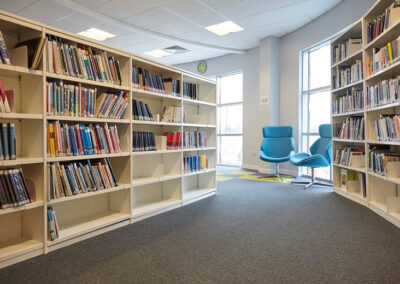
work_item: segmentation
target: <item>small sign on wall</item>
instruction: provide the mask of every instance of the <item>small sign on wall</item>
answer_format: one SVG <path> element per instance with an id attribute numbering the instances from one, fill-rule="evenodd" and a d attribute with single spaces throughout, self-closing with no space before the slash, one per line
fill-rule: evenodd
<path id="1" fill-rule="evenodd" d="M 260 104 L 261 106 L 265 106 L 269 105 L 270 101 L 270 97 L 266 96 L 262 96 L 261 98 L 260 96 Z"/>

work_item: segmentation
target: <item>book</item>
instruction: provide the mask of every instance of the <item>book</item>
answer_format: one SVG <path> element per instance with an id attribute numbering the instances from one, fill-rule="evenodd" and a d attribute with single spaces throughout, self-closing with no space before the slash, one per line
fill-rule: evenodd
<path id="1" fill-rule="evenodd" d="M 367 108 L 370 108 L 383 105 L 392 103 L 399 102 L 399 80 L 400 76 L 396 76 L 398 77 L 381 81 L 373 85 L 367 87 L 367 92 L 365 98 L 365 104 Z"/>
<path id="2" fill-rule="evenodd" d="M 191 173 L 206 170 L 208 167 L 208 159 L 207 155 L 194 155 L 192 156 L 187 156 L 183 157 L 184 173 Z"/>
<path id="3" fill-rule="evenodd" d="M 54 207 L 55 206 L 48 206 L 47 209 L 48 224 L 49 234 L 50 240 L 53 241 L 59 238 L 59 230 L 57 221 L 56 217 L 56 213 Z"/>
<path id="4" fill-rule="evenodd" d="M 24 177 L 22 168 L 18 168 L 16 169 L 4 169 L 0 170 L 0 208 L 3 209 L 11 207 L 20 206 L 32 202 L 31 196 L 30 196 L 26 181 Z"/>
<path id="5" fill-rule="evenodd" d="M 347 85 L 361 81 L 364 77 L 363 67 L 363 63 L 362 60 L 356 60 L 355 64 L 353 64 L 350 66 L 339 66 L 337 72 L 339 73 L 333 73 L 333 77 L 334 89 L 339 88 L 347 86 Z"/>
<path id="6" fill-rule="evenodd" d="M 133 100 L 132 109 L 132 118 L 135 120 L 141 120 L 150 121 L 154 121 L 153 115 L 148 104 L 137 100 Z"/>
<path id="7" fill-rule="evenodd" d="M 163 110 L 162 117 L 161 121 L 165 122 L 169 122 L 180 123 L 183 121 L 184 123 L 186 120 L 186 115 L 184 106 L 178 105 L 174 105 L 170 106 L 165 106 Z"/>
<path id="8" fill-rule="evenodd" d="M 207 147 L 207 133 L 203 131 L 184 131 L 183 134 L 183 148 L 185 149 L 198 148 L 202 148 Z"/>
<path id="9" fill-rule="evenodd" d="M 360 140 L 364 140 L 364 118 L 362 115 L 361 117 L 355 116 L 350 116 L 342 123 L 334 123 L 332 129 L 333 127 L 333 137 L 336 138 L 343 139 Z"/>
<path id="10" fill-rule="evenodd" d="M 132 84 L 133 82 L 135 88 L 140 88 L 145 90 L 164 94 L 166 93 L 162 76 L 163 75 L 155 73 L 143 68 L 139 67 L 137 67 L 133 65 L 132 68 Z"/>
<path id="11" fill-rule="evenodd" d="M 182 132 L 164 132 L 164 134 L 162 135 L 166 136 L 167 140 L 167 150 L 177 150 L 182 148 Z"/>
<path id="12" fill-rule="evenodd" d="M 40 61 L 42 57 L 43 52 L 43 48 L 45 44 L 46 39 L 43 37 L 39 37 L 37 38 L 31 39 L 17 43 L 15 47 L 27 46 L 28 54 L 28 67 L 32 69 L 36 69 L 39 67 Z"/>
<path id="13" fill-rule="evenodd" d="M 0 112 L 5 112 L 10 113 L 11 111 L 11 109 L 8 101 L 8 97 L 11 97 L 11 91 L 8 91 L 5 90 L 3 82 L 0 76 Z M 8 95 L 7 96 L 7 91 L 8 93 Z"/>
<path id="14" fill-rule="evenodd" d="M 334 97 L 332 101 L 332 114 L 340 114 L 344 113 L 357 111 L 365 109 L 364 108 L 364 93 L 362 89 L 360 89 L 352 88 L 351 90 L 347 90 L 345 94 Z"/>
<path id="15" fill-rule="evenodd" d="M 164 78 L 163 81 L 165 89 L 165 92 L 174 96 L 180 96 L 180 80 L 174 79 L 176 78 Z"/>
<path id="16" fill-rule="evenodd" d="M 132 152 L 149 151 L 154 151 L 157 149 L 155 140 L 155 136 L 153 132 L 139 131 L 133 131 L 132 140 L 133 138 L 132 145 Z"/>
<path id="17" fill-rule="evenodd" d="M 184 98 L 188 98 L 190 99 L 197 100 L 197 93 L 198 85 L 193 83 L 185 82 L 183 82 L 183 88 L 182 93 Z"/>
<path id="18" fill-rule="evenodd" d="M 3 35 L 0 29 L 0 57 L 1 61 L 0 63 L 10 65 L 12 64 L 10 55 L 9 54 L 5 40 Z"/>

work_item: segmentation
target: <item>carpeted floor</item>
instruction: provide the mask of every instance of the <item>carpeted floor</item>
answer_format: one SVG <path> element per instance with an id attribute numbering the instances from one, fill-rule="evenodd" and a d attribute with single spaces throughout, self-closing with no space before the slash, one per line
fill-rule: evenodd
<path id="1" fill-rule="evenodd" d="M 0 270 L 0 283 L 250 283 L 400 283 L 400 230 L 369 210 L 324 189 L 312 188 L 306 191 L 300 187 L 281 183 L 270 183 L 247 180 L 234 179 L 219 183 L 218 195 L 184 207 L 102 235 L 4 269 Z"/>

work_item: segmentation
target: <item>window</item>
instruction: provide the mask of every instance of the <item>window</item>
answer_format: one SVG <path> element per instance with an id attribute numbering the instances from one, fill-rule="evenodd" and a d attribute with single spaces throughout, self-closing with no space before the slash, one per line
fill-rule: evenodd
<path id="1" fill-rule="evenodd" d="M 331 123 L 331 88 L 330 83 L 331 79 L 330 54 L 330 42 L 328 41 L 302 52 L 302 67 L 301 108 L 300 119 L 301 123 L 300 128 L 301 133 L 300 148 L 301 152 L 308 152 L 311 145 L 319 138 L 318 130 L 319 124 Z M 314 175 L 318 178 L 331 180 L 331 172 L 330 168 L 317 168 Z M 302 174 L 311 175 L 311 169 L 303 166 Z"/>
<path id="2" fill-rule="evenodd" d="M 217 127 L 218 159 L 218 164 L 226 165 L 241 166 L 242 162 L 243 129 L 243 73 L 236 73 L 234 74 L 217 76 L 219 91 L 218 89 L 217 112 L 218 120 Z"/>

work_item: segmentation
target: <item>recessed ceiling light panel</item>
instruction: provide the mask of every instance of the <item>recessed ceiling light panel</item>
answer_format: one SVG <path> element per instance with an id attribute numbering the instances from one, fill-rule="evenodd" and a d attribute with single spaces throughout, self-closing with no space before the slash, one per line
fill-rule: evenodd
<path id="1" fill-rule="evenodd" d="M 91 28 L 89 29 L 78 33 L 78 34 L 86 37 L 100 41 L 105 41 L 103 40 L 109 39 L 115 37 L 115 35 L 95 28 Z"/>
<path id="2" fill-rule="evenodd" d="M 155 50 L 144 52 L 144 54 L 145 54 L 152 57 L 156 58 L 160 58 L 172 55 L 172 53 L 166 51 L 161 49 L 155 49 Z"/>
<path id="3" fill-rule="evenodd" d="M 221 23 L 205 27 L 208 31 L 212 32 L 220 36 L 223 36 L 228 34 L 233 33 L 239 32 L 244 30 L 244 29 L 235 23 L 231 21 L 226 21 Z"/>

